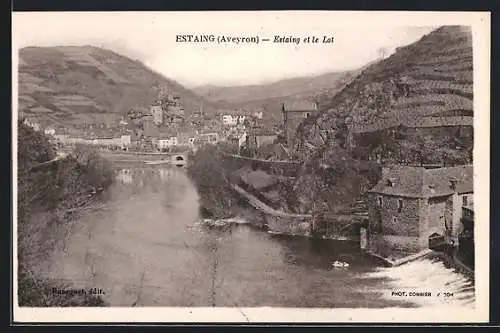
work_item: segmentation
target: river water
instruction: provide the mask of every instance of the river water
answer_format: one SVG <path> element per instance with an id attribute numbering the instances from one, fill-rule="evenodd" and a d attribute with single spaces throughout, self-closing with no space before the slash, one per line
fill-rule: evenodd
<path id="1" fill-rule="evenodd" d="M 198 214 L 198 194 L 183 168 L 158 166 L 129 166 L 118 171 L 116 182 L 103 195 L 103 207 L 86 213 L 77 220 L 60 250 L 55 253 L 46 272 L 49 276 L 65 281 L 74 288 L 97 288 L 103 290 L 105 300 L 112 306 L 229 306 L 248 307 L 261 306 L 294 307 L 379 308 L 383 307 L 474 306 L 474 285 L 463 276 L 436 260 L 422 260 L 395 268 L 382 268 L 361 252 L 357 244 L 344 242 L 272 235 L 245 224 L 236 224 L 226 229 L 211 229 L 203 223 Z M 398 291 L 432 291 L 432 297 L 402 297 L 391 294 Z M 346 268 L 336 268 L 331 265 L 336 259 L 351 264 Z M 444 298 L 445 291 L 454 294 Z"/>

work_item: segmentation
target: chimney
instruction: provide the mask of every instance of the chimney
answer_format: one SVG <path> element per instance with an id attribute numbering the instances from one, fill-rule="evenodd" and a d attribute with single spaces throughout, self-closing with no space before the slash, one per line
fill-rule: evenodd
<path id="1" fill-rule="evenodd" d="M 449 179 L 451 185 L 451 189 L 454 191 L 456 191 L 456 187 L 458 180 L 455 178 L 453 177 Z"/>
<path id="2" fill-rule="evenodd" d="M 395 183 L 395 178 L 387 178 L 386 183 L 387 186 L 394 187 Z"/>
<path id="3" fill-rule="evenodd" d="M 389 176 L 391 169 L 390 167 L 384 166 L 382 167 L 382 171 L 381 178 L 383 179 L 387 179 Z"/>

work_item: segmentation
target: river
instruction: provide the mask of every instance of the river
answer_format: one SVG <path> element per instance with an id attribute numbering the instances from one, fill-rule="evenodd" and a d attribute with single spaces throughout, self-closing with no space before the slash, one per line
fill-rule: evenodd
<path id="1" fill-rule="evenodd" d="M 474 307 L 474 284 L 438 260 L 425 259 L 395 268 L 382 268 L 361 252 L 356 244 L 347 242 L 272 235 L 246 224 L 236 224 L 227 229 L 211 229 L 201 222 L 198 213 L 198 197 L 196 189 L 182 168 L 173 167 L 136 165 L 123 168 L 118 172 L 116 181 L 102 196 L 104 206 L 79 217 L 61 248 L 53 256 L 47 269 L 47 275 L 67 282 L 74 288 L 96 288 L 104 290 L 103 298 L 112 306 L 228 306 L 249 307 L 253 306 L 363 308 L 441 306 L 445 305 Z M 391 293 L 401 291 L 433 291 L 433 297 L 398 297 Z M 350 263 L 348 268 L 336 268 L 331 265 L 336 259 Z M 454 293 L 450 297 L 436 296 L 444 292 Z"/>

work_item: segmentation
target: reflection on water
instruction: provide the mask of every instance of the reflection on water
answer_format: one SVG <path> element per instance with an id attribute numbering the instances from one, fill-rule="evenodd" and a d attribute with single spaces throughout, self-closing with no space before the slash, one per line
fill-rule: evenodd
<path id="1" fill-rule="evenodd" d="M 103 194 L 104 208 L 90 212 L 78 221 L 62 252 L 54 256 L 50 274 L 58 278 L 63 277 L 71 283 L 88 287 L 103 288 L 106 292 L 105 299 L 113 306 L 258 306 L 305 307 L 413 307 L 437 304 L 451 304 L 468 305 L 473 298 L 473 291 L 460 274 L 426 261 L 389 269 L 380 269 L 368 258 L 362 254 L 357 244 L 344 242 L 272 235 L 245 225 L 235 223 L 221 228 L 208 225 L 198 215 L 198 196 L 195 188 L 183 169 L 161 166 L 133 167 L 117 170 L 116 183 Z M 391 297 L 391 291 L 402 288 L 410 290 L 432 289 L 455 290 L 455 298 L 426 300 L 414 298 Z M 332 267 L 335 260 L 350 262 L 349 268 Z"/>
<path id="2" fill-rule="evenodd" d="M 142 182 L 143 186 L 145 181 L 153 181 L 158 180 L 162 182 L 167 182 L 171 180 L 176 179 L 181 174 L 178 169 L 168 168 L 151 167 L 146 169 L 144 168 L 139 169 L 123 168 L 117 170 L 116 180 L 120 183 L 127 184 L 133 184 L 134 178 L 138 185 Z"/>
<path id="3" fill-rule="evenodd" d="M 130 173 L 131 173 L 131 169 L 123 169 L 118 171 L 116 178 L 117 181 L 126 184 L 132 184 L 133 177 L 132 176 Z"/>

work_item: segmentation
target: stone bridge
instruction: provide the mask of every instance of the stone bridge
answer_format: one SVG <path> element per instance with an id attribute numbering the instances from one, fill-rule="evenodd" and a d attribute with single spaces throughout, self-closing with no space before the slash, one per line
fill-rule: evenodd
<path id="1" fill-rule="evenodd" d="M 134 160 L 155 161 L 160 161 L 183 162 L 188 162 L 189 152 L 161 152 L 163 153 L 157 152 L 125 152 L 119 151 L 121 152 L 111 153 L 112 155 L 116 155 L 116 157 L 133 157 Z"/>

